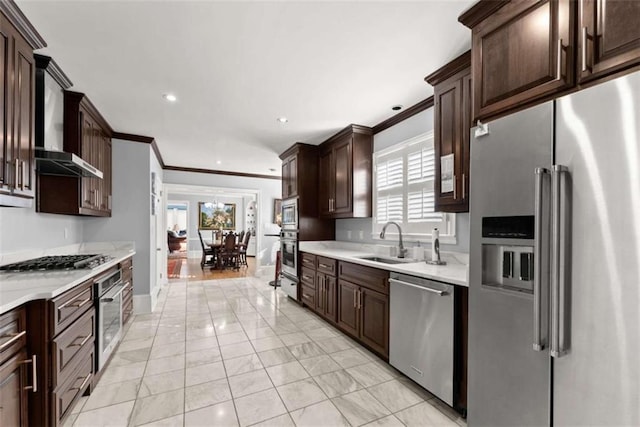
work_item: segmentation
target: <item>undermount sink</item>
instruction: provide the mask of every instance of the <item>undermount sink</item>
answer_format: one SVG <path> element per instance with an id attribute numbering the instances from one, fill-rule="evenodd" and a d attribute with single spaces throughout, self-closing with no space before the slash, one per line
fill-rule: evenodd
<path id="1" fill-rule="evenodd" d="M 359 259 L 366 260 L 383 263 L 390 264 L 394 264 L 409 263 L 416 262 L 418 261 L 414 259 L 404 258 L 390 258 L 375 256 L 365 256 L 361 257 L 358 257 Z"/>

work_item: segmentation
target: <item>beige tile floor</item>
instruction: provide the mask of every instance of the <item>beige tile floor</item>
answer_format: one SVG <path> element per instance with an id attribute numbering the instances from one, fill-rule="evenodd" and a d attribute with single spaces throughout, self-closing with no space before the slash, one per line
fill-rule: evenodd
<path id="1" fill-rule="evenodd" d="M 67 426 L 300 426 L 457 426 L 466 424 L 457 414 L 390 366 L 309 311 L 292 302 L 280 290 L 274 291 L 262 278 L 243 278 L 201 281 L 173 280 L 160 294 L 156 313 L 136 316 L 129 324 L 120 347 L 91 395 L 80 400 L 66 422 Z"/>

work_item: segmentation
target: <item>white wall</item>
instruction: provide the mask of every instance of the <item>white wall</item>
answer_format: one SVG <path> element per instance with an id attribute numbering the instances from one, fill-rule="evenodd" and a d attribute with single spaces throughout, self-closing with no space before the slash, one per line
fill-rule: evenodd
<path id="1" fill-rule="evenodd" d="M 379 133 L 374 135 L 374 152 L 384 149 L 401 142 L 434 129 L 433 107 L 432 107 L 405 120 Z M 336 219 L 336 240 L 370 243 L 381 243 L 388 244 L 393 240 L 381 240 L 372 236 L 372 218 L 364 218 L 360 219 Z M 456 214 L 456 235 L 457 243 L 454 245 L 440 244 L 443 251 L 468 252 L 469 244 L 469 217 L 468 213 Z M 411 241 L 406 241 L 408 247 L 415 245 L 419 239 Z M 426 239 L 421 242 L 422 246 L 426 245 Z M 362 234 L 362 238 L 358 237 Z"/>
<path id="2" fill-rule="evenodd" d="M 254 190 L 259 191 L 258 201 L 259 231 L 257 252 L 256 257 L 259 266 L 270 266 L 275 265 L 275 254 L 279 247 L 279 239 L 275 237 L 265 237 L 264 234 L 279 233 L 280 229 L 277 225 L 271 223 L 273 216 L 273 200 L 281 197 L 281 181 L 277 179 L 268 179 L 237 176 L 187 172 L 166 170 L 164 174 L 164 184 L 171 184 L 194 185 L 234 189 Z"/>

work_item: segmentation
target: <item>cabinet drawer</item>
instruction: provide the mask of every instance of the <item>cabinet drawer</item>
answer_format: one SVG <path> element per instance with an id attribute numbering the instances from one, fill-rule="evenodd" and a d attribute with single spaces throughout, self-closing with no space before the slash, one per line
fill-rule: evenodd
<path id="1" fill-rule="evenodd" d="M 378 269 L 361 265 L 344 262 L 339 262 L 339 278 L 371 289 L 388 295 L 389 291 L 389 286 L 388 281 L 389 275 L 388 271 Z"/>
<path id="2" fill-rule="evenodd" d="M 94 344 L 95 316 L 95 310 L 92 308 L 57 337 L 52 340 L 52 349 L 53 381 L 54 387 L 58 384 L 66 383 L 67 378 L 76 367 L 78 362 L 76 355 L 83 353 L 89 348 L 93 348 Z"/>
<path id="3" fill-rule="evenodd" d="M 21 307 L 13 310 L 0 316 L 0 364 L 1 364 L 22 348 L 26 346 L 26 318 L 25 309 Z"/>
<path id="4" fill-rule="evenodd" d="M 315 270 L 316 266 L 316 256 L 312 254 L 306 253 L 302 252 L 304 253 L 301 253 L 301 265 L 304 267 Z"/>
<path id="5" fill-rule="evenodd" d="M 51 336 L 55 336 L 71 324 L 89 308 L 93 305 L 93 280 L 89 280 L 83 284 L 51 300 L 52 307 L 52 316 L 53 314 Z"/>
<path id="6" fill-rule="evenodd" d="M 128 258 L 120 263 L 120 268 L 122 271 L 122 278 L 123 282 L 131 282 L 132 276 L 133 267 L 132 258 Z"/>
<path id="7" fill-rule="evenodd" d="M 315 288 L 315 277 L 316 275 L 315 270 L 309 268 L 303 267 L 302 270 L 300 279 L 303 284 L 307 285 L 312 288 Z"/>
<path id="8" fill-rule="evenodd" d="M 94 351 L 93 349 L 82 355 L 82 361 L 72 373 L 66 382 L 53 391 L 52 395 L 55 411 L 55 418 L 58 422 L 58 425 L 62 425 L 62 421 L 67 417 L 76 400 L 80 398 L 84 392 L 91 384 L 93 375 Z"/>
<path id="9" fill-rule="evenodd" d="M 131 316 L 133 313 L 133 301 L 134 300 L 130 299 L 127 301 L 123 302 L 123 324 L 125 324 Z"/>
<path id="10" fill-rule="evenodd" d="M 317 271 L 333 276 L 335 276 L 337 267 L 337 261 L 333 259 L 319 256 L 318 255 L 316 263 Z"/>
<path id="11" fill-rule="evenodd" d="M 302 296 L 301 298 L 302 302 L 308 306 L 313 309 L 315 309 L 315 288 L 310 287 L 303 284 L 302 283 L 301 290 Z"/>

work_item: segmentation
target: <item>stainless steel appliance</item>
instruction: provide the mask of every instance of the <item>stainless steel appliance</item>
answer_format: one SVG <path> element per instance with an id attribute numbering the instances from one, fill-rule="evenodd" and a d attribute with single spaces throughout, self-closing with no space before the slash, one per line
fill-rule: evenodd
<path id="1" fill-rule="evenodd" d="M 283 291 L 292 298 L 297 300 L 297 285 L 298 281 L 297 277 L 298 271 L 298 233 L 293 231 L 285 231 L 283 230 L 281 234 L 281 275 L 280 284 Z"/>
<path id="2" fill-rule="evenodd" d="M 128 284 L 124 284 L 122 280 L 122 271 L 118 269 L 109 273 L 96 280 L 94 293 L 95 297 L 95 304 L 97 315 L 97 337 L 96 346 L 97 352 L 96 368 L 100 371 L 121 339 L 122 331 L 122 294 Z"/>
<path id="3" fill-rule="evenodd" d="M 298 201 L 297 197 L 292 199 L 284 200 L 281 205 L 282 213 L 282 229 L 287 230 L 298 231 Z"/>
<path id="4" fill-rule="evenodd" d="M 48 270 L 60 270 L 83 269 L 88 269 L 95 268 L 103 264 L 112 260 L 112 257 L 106 255 L 92 254 L 82 254 L 80 255 L 58 255 L 46 256 L 0 266 L 0 271 L 15 272 L 37 271 Z"/>
<path id="5" fill-rule="evenodd" d="M 390 343 L 389 360 L 390 364 L 448 404 L 453 406 L 454 320 L 454 286 L 425 279 L 394 273 L 390 274 L 390 328 L 389 335 Z"/>
<path id="6" fill-rule="evenodd" d="M 468 426 L 640 425 L 640 309 L 640 113 L 640 71 L 488 123 L 489 134 L 472 132 L 471 154 L 470 233 L 468 408 Z"/>

